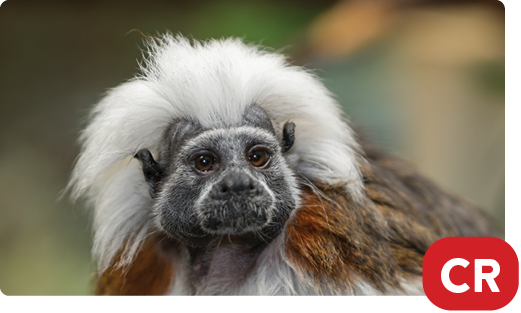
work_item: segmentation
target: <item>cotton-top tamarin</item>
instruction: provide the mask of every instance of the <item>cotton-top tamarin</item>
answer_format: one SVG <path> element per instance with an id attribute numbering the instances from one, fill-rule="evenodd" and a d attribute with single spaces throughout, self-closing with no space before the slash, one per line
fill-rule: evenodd
<path id="1" fill-rule="evenodd" d="M 167 34 L 147 42 L 148 51 L 138 76 L 112 89 L 94 108 L 90 122 L 81 135 L 82 149 L 70 181 L 73 198 L 85 196 L 93 207 L 94 229 L 93 257 L 97 262 L 96 294 L 170 294 L 193 295 L 224 294 L 295 295 L 347 295 L 422 294 L 422 259 L 428 247 L 438 239 L 448 236 L 486 236 L 496 234 L 486 218 L 471 205 L 443 191 L 402 162 L 363 140 L 350 128 L 338 105 L 320 81 L 306 69 L 288 64 L 284 56 L 232 39 L 201 42 Z"/>

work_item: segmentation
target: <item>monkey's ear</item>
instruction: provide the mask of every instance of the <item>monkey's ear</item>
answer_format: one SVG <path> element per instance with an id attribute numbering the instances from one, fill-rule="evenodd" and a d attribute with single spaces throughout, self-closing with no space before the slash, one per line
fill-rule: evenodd
<path id="1" fill-rule="evenodd" d="M 133 156 L 140 161 L 142 165 L 142 169 L 147 183 L 149 187 L 149 192 L 152 198 L 156 198 L 156 195 L 158 191 L 158 184 L 163 177 L 165 170 L 165 166 L 161 163 L 155 161 L 152 155 L 148 149 L 141 149 Z"/>
<path id="2" fill-rule="evenodd" d="M 290 150 L 293 145 L 295 141 L 295 124 L 291 122 L 286 122 L 283 128 L 283 136 L 281 144 L 282 146 L 282 152 L 284 153 Z"/>

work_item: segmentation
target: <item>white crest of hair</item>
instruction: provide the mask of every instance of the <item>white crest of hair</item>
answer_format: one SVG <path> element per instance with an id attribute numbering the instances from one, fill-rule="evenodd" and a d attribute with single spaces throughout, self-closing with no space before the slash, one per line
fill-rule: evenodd
<path id="1" fill-rule="evenodd" d="M 73 200 L 85 194 L 94 205 L 94 253 L 101 271 L 106 268 L 121 246 L 126 242 L 123 263 L 130 261 L 140 242 L 146 234 L 151 217 L 148 212 L 151 204 L 138 162 L 130 159 L 139 150 L 146 147 L 154 154 L 164 130 L 175 117 L 190 117 L 199 121 L 203 127 L 232 127 L 240 124 L 244 110 L 249 105 L 258 104 L 269 114 L 280 138 L 282 125 L 287 121 L 296 123 L 296 141 L 287 158 L 288 163 L 295 172 L 312 181 L 330 184 L 346 184 L 346 189 L 353 198 L 359 199 L 363 188 L 356 160 L 357 145 L 351 130 L 342 116 L 341 109 L 321 82 L 311 73 L 300 67 L 289 65 L 284 56 L 245 44 L 238 39 L 211 40 L 206 42 L 191 41 L 179 35 L 166 34 L 159 39 L 147 41 L 148 53 L 142 62 L 140 75 L 112 89 L 94 108 L 90 122 L 80 137 L 83 146 L 69 183 Z"/>

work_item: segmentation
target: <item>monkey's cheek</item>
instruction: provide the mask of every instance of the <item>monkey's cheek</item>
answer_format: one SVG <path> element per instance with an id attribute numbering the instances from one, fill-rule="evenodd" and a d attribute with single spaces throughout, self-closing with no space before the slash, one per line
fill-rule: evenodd
<path id="1" fill-rule="evenodd" d="M 159 222 L 163 231 L 167 233 L 167 235 L 180 241 L 187 245 L 194 247 L 201 247 L 205 246 L 212 240 L 212 236 L 203 230 L 198 224 L 196 220 L 192 220 L 188 219 L 184 220 L 181 218 L 172 216 L 172 214 L 164 213 L 159 216 Z"/>

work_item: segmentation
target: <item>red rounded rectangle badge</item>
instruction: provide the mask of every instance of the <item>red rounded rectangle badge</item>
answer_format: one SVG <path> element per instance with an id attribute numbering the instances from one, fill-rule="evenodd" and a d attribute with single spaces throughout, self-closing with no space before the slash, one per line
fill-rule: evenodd
<path id="1" fill-rule="evenodd" d="M 497 310 L 508 304 L 514 297 L 517 292 L 519 281 L 519 262 L 515 252 L 510 245 L 501 239 L 490 237 L 448 237 L 436 241 L 426 252 L 423 262 L 423 287 L 426 295 L 430 301 L 438 307 L 447 310 Z"/>

